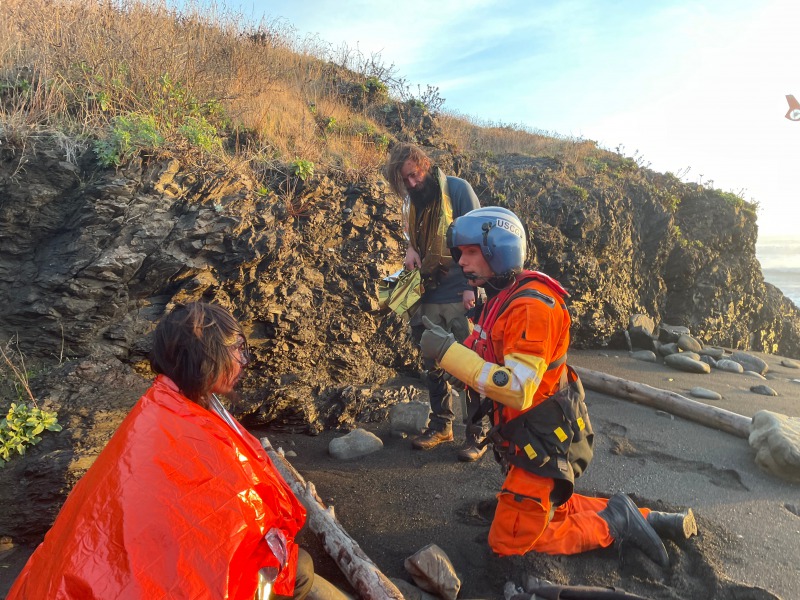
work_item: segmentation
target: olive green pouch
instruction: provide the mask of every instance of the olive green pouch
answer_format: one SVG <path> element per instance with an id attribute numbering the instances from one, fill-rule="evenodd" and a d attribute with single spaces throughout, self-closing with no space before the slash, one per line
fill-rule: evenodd
<path id="1" fill-rule="evenodd" d="M 390 309 L 405 320 L 409 319 L 415 307 L 419 303 L 424 292 L 420 270 L 415 269 L 411 271 L 401 270 L 380 280 L 378 287 L 378 304 L 381 309 Z"/>

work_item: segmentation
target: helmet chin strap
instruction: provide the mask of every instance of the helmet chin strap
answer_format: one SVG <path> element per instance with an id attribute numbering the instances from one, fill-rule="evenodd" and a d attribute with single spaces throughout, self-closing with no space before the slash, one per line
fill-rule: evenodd
<path id="1" fill-rule="evenodd" d="M 510 276 L 495 276 L 490 278 L 486 280 L 486 284 L 494 289 L 494 290 L 499 291 L 507 287 L 514 279 L 514 275 Z"/>
<path id="2" fill-rule="evenodd" d="M 482 279 L 487 283 L 484 283 L 498 292 L 508 286 L 514 279 L 514 274 L 499 276 L 493 274 L 490 276 L 484 276 L 475 273 L 463 274 L 467 280 L 474 284 L 476 280 Z"/>

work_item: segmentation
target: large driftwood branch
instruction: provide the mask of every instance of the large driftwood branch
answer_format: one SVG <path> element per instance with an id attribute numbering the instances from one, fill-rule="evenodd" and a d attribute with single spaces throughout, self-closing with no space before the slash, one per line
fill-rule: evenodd
<path id="1" fill-rule="evenodd" d="M 323 502 L 316 493 L 313 483 L 305 481 L 301 474 L 280 454 L 274 448 L 265 436 L 261 441 L 264 448 L 281 474 L 307 510 L 307 522 L 311 530 L 318 536 L 327 552 L 332 557 L 360 597 L 369 600 L 385 600 L 390 599 L 403 600 L 403 596 L 397 588 L 364 553 L 356 541 L 352 539 L 335 517 L 333 507 L 326 507 Z"/>
<path id="2" fill-rule="evenodd" d="M 600 372 L 578 367 L 574 367 L 586 388 L 663 410 L 670 413 L 747 439 L 749 437 L 751 418 L 720 408 L 701 403 L 672 392 L 637 383 Z"/>

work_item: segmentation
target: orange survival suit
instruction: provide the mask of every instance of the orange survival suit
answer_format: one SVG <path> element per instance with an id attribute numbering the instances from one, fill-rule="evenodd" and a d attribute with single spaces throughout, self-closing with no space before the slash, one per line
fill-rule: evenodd
<path id="1" fill-rule="evenodd" d="M 281 566 L 263 536 L 275 527 L 281 532 L 288 559 L 272 588 L 276 594 L 291 596 L 294 590 L 298 548 L 293 539 L 305 522 L 305 511 L 257 441 L 236 422 L 236 432 L 217 415 L 184 397 L 171 380 L 161 374 L 131 411 L 87 473 L 72 490 L 49 532 L 30 558 L 7 596 L 7 600 L 75 598 L 98 599 L 223 598 L 252 600 L 256 591 L 258 570 L 265 566 Z"/>
<path id="2" fill-rule="evenodd" d="M 490 433 L 496 456 L 507 471 L 488 539 L 492 551 L 502 555 L 519 555 L 532 550 L 550 554 L 572 554 L 611 545 L 613 541 L 606 521 L 596 514 L 605 508 L 607 500 L 573 494 L 574 478 L 580 475 L 591 460 L 593 436 L 579 380 L 566 361 L 571 321 L 563 299 L 568 293 L 553 279 L 542 273 L 524 270 L 514 281 L 487 302 L 471 335 L 462 346 L 453 344 L 439 363 L 442 367 L 469 385 L 471 393 L 478 393 L 491 399 L 494 427 Z"/>

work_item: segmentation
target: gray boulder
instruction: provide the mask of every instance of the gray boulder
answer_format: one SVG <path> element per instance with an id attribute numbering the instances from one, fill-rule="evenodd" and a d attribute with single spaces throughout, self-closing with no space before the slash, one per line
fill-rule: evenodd
<path id="1" fill-rule="evenodd" d="M 664 343 L 676 343 L 681 335 L 689 335 L 691 331 L 687 328 L 682 326 L 673 325 L 669 325 L 665 323 L 662 323 L 659 329 L 659 333 L 658 340 Z"/>
<path id="2" fill-rule="evenodd" d="M 750 387 L 750 391 L 757 394 L 768 396 L 778 396 L 778 393 L 773 389 L 766 385 L 759 385 Z"/>
<path id="3" fill-rule="evenodd" d="M 738 362 L 728 359 L 722 359 L 716 362 L 716 368 L 723 371 L 740 374 L 744 372 L 744 367 Z"/>
<path id="4" fill-rule="evenodd" d="M 664 363 L 672 368 L 683 371 L 694 373 L 705 374 L 710 373 L 711 368 L 708 364 L 684 355 L 684 353 L 670 354 L 664 358 Z"/>
<path id="5" fill-rule="evenodd" d="M 762 380 L 767 380 L 767 378 L 759 373 L 750 370 L 746 370 L 742 373 L 746 376 Z"/>
<path id="6" fill-rule="evenodd" d="M 731 359 L 742 364 L 745 370 L 751 370 L 763 375 L 768 371 L 768 366 L 766 362 L 757 356 L 740 351 L 736 351 L 732 354 Z"/>
<path id="7" fill-rule="evenodd" d="M 724 349 L 720 347 L 714 346 L 707 346 L 698 351 L 701 356 L 708 356 L 712 357 L 716 360 L 721 359 L 724 355 Z"/>
<path id="8" fill-rule="evenodd" d="M 800 482 L 800 418 L 788 416 L 770 411 L 762 410 L 755 413 L 750 427 L 749 444 L 756 452 L 755 462 L 766 471 L 784 479 L 795 482 Z"/>
<path id="9" fill-rule="evenodd" d="M 658 346 L 658 351 L 662 356 L 666 356 L 680 352 L 676 342 L 671 342 L 669 343 L 665 343 Z"/>
<path id="10" fill-rule="evenodd" d="M 722 396 L 718 393 L 714 391 L 701 387 L 694 387 L 689 390 L 689 394 L 694 397 L 702 399 L 715 400 L 721 400 Z"/>
<path id="11" fill-rule="evenodd" d="M 398 433 L 415 434 L 420 434 L 426 427 L 429 420 L 430 408 L 427 403 L 413 401 L 411 402 L 402 402 L 392 406 L 389 412 L 390 431 L 394 434 Z"/>
<path id="12" fill-rule="evenodd" d="M 646 315 L 642 314 L 634 314 L 629 318 L 628 337 L 633 348 L 639 348 L 647 350 L 654 350 L 654 340 L 653 334 L 655 327 L 653 319 Z"/>
<path id="13" fill-rule="evenodd" d="M 375 435 L 362 429 L 356 429 L 341 437 L 334 439 L 330 442 L 328 452 L 333 457 L 342 460 L 346 460 L 361 457 L 375 452 L 383 448 L 383 442 Z"/>
<path id="14" fill-rule="evenodd" d="M 679 348 L 684 351 L 699 353 L 702 348 L 702 344 L 697 340 L 688 334 L 684 334 L 679 336 L 677 343 L 678 347 Z"/>
<path id="15" fill-rule="evenodd" d="M 418 587 L 445 600 L 455 600 L 461 587 L 461 583 L 450 560 L 444 551 L 435 544 L 430 544 L 404 560 L 404 565 Z"/>
<path id="16" fill-rule="evenodd" d="M 636 360 L 655 363 L 657 359 L 655 353 L 650 350 L 641 350 L 637 351 L 631 352 L 630 356 Z"/>

